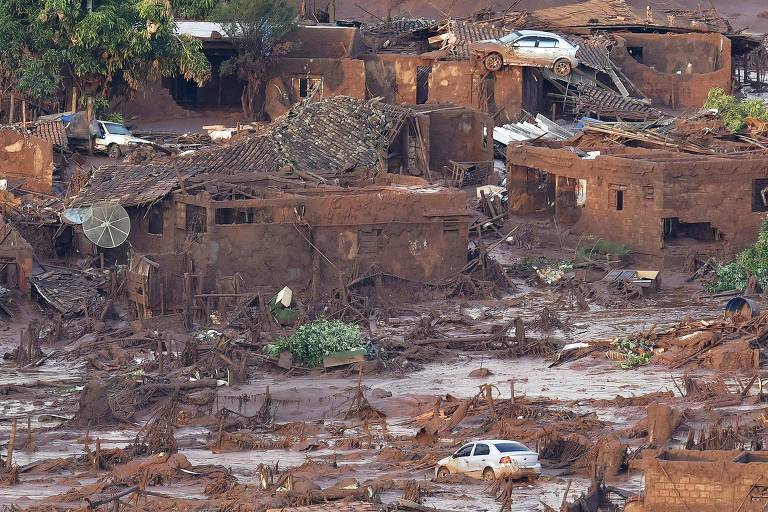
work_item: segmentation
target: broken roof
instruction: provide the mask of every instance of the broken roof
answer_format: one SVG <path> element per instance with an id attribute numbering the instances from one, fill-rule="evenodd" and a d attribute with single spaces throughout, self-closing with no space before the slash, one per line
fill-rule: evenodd
<path id="1" fill-rule="evenodd" d="M 0 126 L 0 129 L 9 129 L 26 136 L 33 136 L 47 141 L 60 148 L 66 148 L 68 143 L 68 139 L 64 125 L 61 120 L 53 120 L 49 121 L 30 122 L 25 125 L 19 124 Z"/>
<path id="2" fill-rule="evenodd" d="M 74 199 L 73 205 L 87 205 L 106 200 L 117 201 L 124 206 L 133 206 L 155 202 L 179 186 L 179 181 L 200 173 L 233 175 L 263 172 L 289 171 L 296 176 L 322 181 L 323 177 L 333 177 L 354 169 L 375 170 L 412 110 L 404 107 L 386 104 L 377 99 L 363 100 L 340 96 L 316 101 L 306 101 L 297 105 L 257 135 L 222 147 L 213 147 L 163 162 L 133 165 L 112 165 L 98 168 L 86 185 Z"/>
<path id="3" fill-rule="evenodd" d="M 104 282 L 103 278 L 72 269 L 62 269 L 52 269 L 32 277 L 32 283 L 35 289 L 45 301 L 63 315 L 76 315 L 84 312 L 86 305 L 90 311 L 101 299 L 98 289 Z"/>

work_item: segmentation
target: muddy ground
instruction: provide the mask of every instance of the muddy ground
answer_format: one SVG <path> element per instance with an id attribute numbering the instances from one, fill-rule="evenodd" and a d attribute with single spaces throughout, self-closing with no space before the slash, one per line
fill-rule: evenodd
<path id="1" fill-rule="evenodd" d="M 180 341 L 167 346 L 162 374 L 151 331 L 131 335 L 127 320 L 116 319 L 78 341 L 71 339 L 42 343 L 44 354 L 55 353 L 37 368 L 22 368 L 8 361 L 0 373 L 0 440 L 7 447 L 13 417 L 17 419 L 16 446 L 13 457 L 18 473 L 14 484 L 0 484 L 0 504 L 32 509 L 85 509 L 87 501 L 112 496 L 134 484 L 155 495 L 142 497 L 144 509 L 165 509 L 175 499 L 177 509 L 189 510 L 249 503 L 243 510 L 261 510 L 268 505 L 298 503 L 298 491 L 258 490 L 262 464 L 279 480 L 289 474 L 304 498 L 320 491 L 355 496 L 367 485 L 376 487 L 376 498 L 386 505 L 399 499 L 408 480 L 420 483 L 423 503 L 449 510 L 499 510 L 494 490 L 484 482 L 457 476 L 434 482 L 434 461 L 450 454 L 467 439 L 511 437 L 552 453 L 539 480 L 511 482 L 511 511 L 543 510 L 542 501 L 557 508 L 568 486 L 571 500 L 589 488 L 596 462 L 610 457 L 597 448 L 599 439 L 615 439 L 626 453 L 649 446 L 644 427 L 648 405 L 660 399 L 694 411 L 705 403 L 682 395 L 680 383 L 689 378 L 709 379 L 718 372 L 699 366 L 672 369 L 654 364 L 624 370 L 601 350 L 580 359 L 551 367 L 561 346 L 576 342 L 597 342 L 665 328 L 686 318 L 713 319 L 721 316 L 724 298 L 709 296 L 683 273 L 665 272 L 661 292 L 630 302 L 605 306 L 591 298 L 587 310 L 579 310 L 569 292 L 529 275 L 512 275 L 516 290 L 499 290 L 486 298 L 437 298 L 410 303 L 396 282 L 368 325 L 375 346 L 390 352 L 376 364 L 328 371 L 295 369 L 287 372 L 252 352 L 245 382 L 155 398 L 123 420 L 84 415 L 83 395 L 90 409 L 117 395 L 89 395 L 82 389 L 94 380 L 115 381 L 141 370 L 148 382 L 191 382 L 182 360 L 190 337 L 181 330 L 165 334 Z M 497 261 L 511 265 L 525 257 L 572 257 L 573 239 L 542 227 L 536 248 L 504 242 L 492 254 Z M 524 356 L 509 346 L 490 343 L 451 343 L 448 339 L 494 332 L 500 325 L 508 328 L 517 317 L 524 319 L 530 352 Z M 16 318 L 0 329 L 0 352 L 12 352 L 29 319 L 45 314 L 38 304 L 23 303 Z M 157 435 L 158 419 L 170 414 L 172 446 L 147 451 L 147 425 Z M 641 474 L 616 468 L 606 473 L 605 481 L 631 492 L 641 491 Z M 106 349 L 76 350 L 100 340 L 138 339 L 151 339 L 142 346 L 100 344 Z M 447 426 L 464 400 L 469 404 L 466 416 Z M 728 372 L 729 379 L 750 380 L 750 369 Z M 570 455 L 552 447 L 574 438 Z M 494 412 L 479 392 L 491 388 Z M 471 371 L 483 368 L 482 377 L 469 377 Z M 434 418 L 437 399 L 443 420 Z M 426 441 L 423 433 L 438 424 Z M 746 403 L 746 411 L 760 410 Z"/>

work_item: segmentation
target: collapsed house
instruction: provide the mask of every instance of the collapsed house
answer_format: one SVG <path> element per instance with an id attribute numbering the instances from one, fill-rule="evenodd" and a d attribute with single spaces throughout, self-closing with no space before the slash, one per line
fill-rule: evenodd
<path id="1" fill-rule="evenodd" d="M 723 256 L 732 255 L 751 244 L 768 209 L 768 199 L 765 192 L 768 182 L 764 155 L 707 155 L 617 146 L 586 153 L 577 151 L 563 143 L 554 143 L 549 147 L 536 147 L 528 145 L 509 146 L 507 156 L 510 211 L 521 214 L 552 210 L 559 225 L 572 227 L 575 233 L 589 234 L 626 245 L 636 252 L 654 257 L 664 266 L 680 265 L 693 253 Z"/>
<path id="2" fill-rule="evenodd" d="M 0 287 L 8 289 L 17 289 L 28 296 L 31 290 L 31 279 L 33 267 L 34 250 L 30 244 L 20 235 L 18 231 L 4 221 L 0 220 Z"/>
<path id="3" fill-rule="evenodd" d="M 0 132 L 0 178 L 6 180 L 6 185 L 25 190 L 36 192 L 50 193 L 52 185 L 54 168 L 53 153 L 53 144 L 36 136 L 30 136 L 15 130 L 5 129 Z"/>
<path id="4" fill-rule="evenodd" d="M 448 106 L 444 118 L 382 103 L 337 97 L 301 104 L 258 135 L 224 147 L 201 151 L 169 161 L 130 166 L 100 167 L 72 203 L 80 207 L 113 200 L 127 209 L 133 225 L 128 240 L 132 252 L 129 277 L 131 298 L 149 314 L 177 310 L 199 298 L 226 290 L 272 290 L 287 285 L 298 290 L 312 290 L 313 297 L 343 293 L 347 283 L 367 276 L 388 275 L 419 282 L 434 282 L 456 275 L 466 264 L 468 217 L 465 193 L 431 184 L 417 176 L 427 177 L 446 161 L 464 161 L 480 148 L 490 161 L 490 147 L 483 149 L 483 124 L 468 124 L 463 144 L 455 117 L 463 111 L 472 118 L 479 114 Z M 456 144 L 451 148 L 428 144 L 430 133 L 446 134 L 455 134 Z"/>

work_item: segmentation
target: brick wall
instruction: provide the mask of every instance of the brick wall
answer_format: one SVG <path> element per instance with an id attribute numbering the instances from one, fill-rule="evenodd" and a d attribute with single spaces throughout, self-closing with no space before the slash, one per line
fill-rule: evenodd
<path id="1" fill-rule="evenodd" d="M 651 450 L 643 453 L 643 466 L 645 477 L 644 512 L 757 512 L 765 510 L 768 501 L 759 485 L 768 485 L 768 462 L 763 462 L 766 452 L 752 452 L 751 456 L 738 451 L 697 451 L 674 450 L 657 454 Z M 740 458 L 745 462 L 736 462 Z"/>

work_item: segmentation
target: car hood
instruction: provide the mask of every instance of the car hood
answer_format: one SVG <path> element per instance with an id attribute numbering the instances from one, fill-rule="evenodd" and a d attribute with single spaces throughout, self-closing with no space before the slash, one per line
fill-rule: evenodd
<path id="1" fill-rule="evenodd" d="M 449 463 L 453 458 L 452 456 L 449 456 L 439 460 L 437 463 L 437 465 L 444 465 Z"/>

